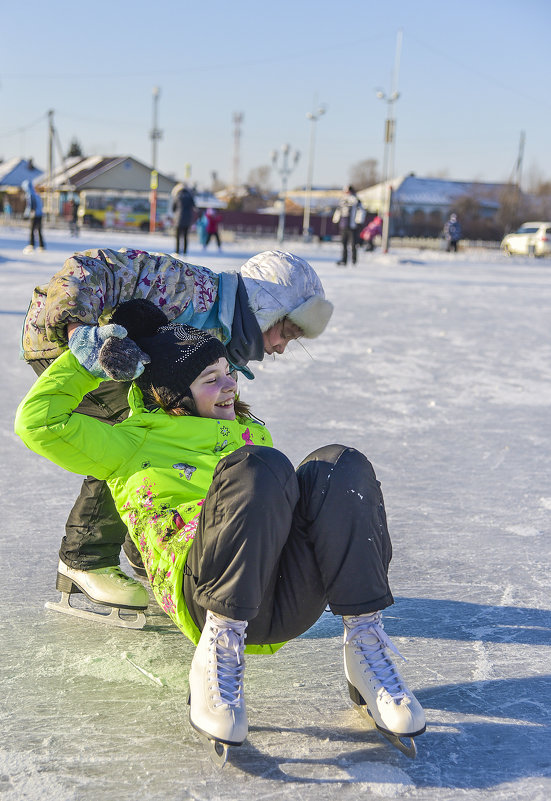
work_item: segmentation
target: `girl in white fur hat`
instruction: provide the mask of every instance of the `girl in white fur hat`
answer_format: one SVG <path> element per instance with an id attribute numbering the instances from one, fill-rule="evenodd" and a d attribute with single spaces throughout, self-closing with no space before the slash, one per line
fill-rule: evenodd
<path id="1" fill-rule="evenodd" d="M 231 364 L 249 378 L 255 377 L 246 364 L 252 361 L 261 361 L 265 354 L 283 353 L 289 342 L 299 337 L 314 338 L 324 331 L 332 312 L 332 304 L 326 299 L 321 282 L 313 269 L 304 259 L 287 252 L 267 251 L 250 258 L 237 272 L 214 273 L 207 268 L 193 265 L 163 254 L 126 249 L 96 249 L 72 255 L 47 284 L 36 288 L 25 320 L 22 337 L 24 357 L 39 375 L 67 348 L 68 336 L 78 325 L 103 325 L 120 303 L 133 299 L 147 299 L 164 312 L 169 321 L 188 324 L 198 329 L 207 330 L 224 343 Z M 106 483 L 89 475 L 84 481 L 79 495 L 69 515 L 59 553 L 58 571 L 68 574 L 72 581 L 93 600 L 105 605 L 141 609 L 147 606 L 148 598 L 143 586 L 119 570 L 120 545 L 137 571 L 142 571 L 139 556 L 116 509 Z M 79 407 L 79 412 L 113 425 L 129 416 L 128 383 L 106 381 L 88 394 Z"/>

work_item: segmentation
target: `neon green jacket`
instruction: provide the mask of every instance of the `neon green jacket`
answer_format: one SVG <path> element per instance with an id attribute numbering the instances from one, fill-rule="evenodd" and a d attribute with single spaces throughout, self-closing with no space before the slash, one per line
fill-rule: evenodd
<path id="1" fill-rule="evenodd" d="M 228 421 L 188 416 L 171 416 L 160 410 L 148 411 L 144 408 L 140 390 L 133 385 L 129 397 L 131 416 L 114 426 L 74 412 L 84 395 L 97 387 L 101 381 L 82 367 L 70 351 L 66 351 L 40 376 L 18 408 L 14 429 L 29 448 L 69 471 L 106 480 L 113 495 L 117 509 L 142 556 L 157 602 L 189 639 L 197 644 L 200 633 L 189 615 L 182 592 L 182 578 L 187 555 L 193 540 L 203 502 L 212 480 L 215 467 L 222 458 L 245 444 L 272 446 L 271 436 L 263 425 L 250 421 Z M 246 647 L 249 653 L 272 653 L 281 645 L 254 645 Z"/>

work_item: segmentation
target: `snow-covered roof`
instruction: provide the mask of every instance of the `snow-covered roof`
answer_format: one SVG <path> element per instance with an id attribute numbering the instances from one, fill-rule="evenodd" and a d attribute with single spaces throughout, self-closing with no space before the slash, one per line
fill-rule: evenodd
<path id="1" fill-rule="evenodd" d="M 109 169 L 124 161 L 126 157 L 109 157 L 98 155 L 87 157 L 73 157 L 66 159 L 62 165 L 54 171 L 52 178 L 51 185 L 53 189 L 60 189 L 64 187 L 69 187 L 79 189 L 95 177 Z M 47 176 L 43 176 L 41 185 L 45 185 L 49 182 Z"/>
<path id="2" fill-rule="evenodd" d="M 63 164 L 54 171 L 51 182 L 52 189 L 62 190 L 73 189 L 79 190 L 84 189 L 95 179 L 101 175 L 126 162 L 132 162 L 147 171 L 152 168 L 131 156 L 109 156 L 95 155 L 87 157 L 71 157 L 64 160 Z M 171 185 L 175 183 L 173 179 L 159 172 L 159 177 Z M 48 176 L 44 175 L 39 183 L 43 188 L 49 185 Z"/>
<path id="3" fill-rule="evenodd" d="M 477 182 L 456 181 L 434 178 L 422 178 L 412 175 L 399 177 L 390 181 L 393 191 L 393 203 L 402 206 L 441 206 L 448 207 L 460 197 L 465 196 L 476 197 L 481 205 L 490 208 L 496 208 L 500 206 L 499 195 L 508 186 L 504 184 Z M 360 199 L 368 205 L 373 202 L 378 203 L 384 190 L 384 184 L 378 184 L 358 192 Z"/>
<path id="4" fill-rule="evenodd" d="M 397 199 L 402 203 L 416 204 L 446 205 L 460 197 L 468 195 L 477 198 L 482 204 L 495 206 L 499 205 L 498 196 L 507 185 L 491 183 L 455 181 L 432 178 L 419 178 L 411 175 L 406 177 L 396 192 Z"/>
<path id="5" fill-rule="evenodd" d="M 0 187 L 20 187 L 23 180 L 28 180 L 32 182 L 38 177 L 43 174 L 42 170 L 34 166 L 32 162 L 22 159 L 16 157 L 5 162 L 0 163 Z"/>

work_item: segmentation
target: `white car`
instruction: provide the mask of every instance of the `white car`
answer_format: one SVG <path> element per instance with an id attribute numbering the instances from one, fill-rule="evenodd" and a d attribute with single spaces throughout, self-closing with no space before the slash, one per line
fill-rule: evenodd
<path id="1" fill-rule="evenodd" d="M 551 254 L 551 222 L 545 222 L 537 221 L 523 223 L 518 230 L 505 236 L 501 243 L 501 247 L 504 252 L 509 255 L 517 254 L 522 255 L 544 256 Z"/>

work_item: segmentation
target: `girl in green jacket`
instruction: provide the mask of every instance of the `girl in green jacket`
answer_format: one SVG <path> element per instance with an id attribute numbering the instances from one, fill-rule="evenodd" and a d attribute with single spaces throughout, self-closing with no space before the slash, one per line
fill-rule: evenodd
<path id="1" fill-rule="evenodd" d="M 367 708 L 378 729 L 391 738 L 413 737 L 425 731 L 424 711 L 401 677 L 389 653 L 396 650 L 383 629 L 381 610 L 394 603 L 386 575 L 392 551 L 380 485 L 367 458 L 351 447 L 328 445 L 309 455 L 295 471 L 287 458 L 273 447 L 269 433 L 237 398 L 223 343 L 214 337 L 185 325 L 169 325 L 161 311 L 149 309 L 147 300 L 121 304 L 107 327 L 80 326 L 73 332 L 68 350 L 44 372 L 19 406 L 15 429 L 28 447 L 72 472 L 90 474 L 107 481 L 118 510 L 142 556 L 156 600 L 177 625 L 197 646 L 190 670 L 190 723 L 225 752 L 228 745 L 240 745 L 247 735 L 248 723 L 243 689 L 245 638 L 248 652 L 270 652 L 310 628 L 327 606 L 344 620 L 344 667 L 352 700 Z M 106 379 L 123 380 L 138 373 L 130 393 L 131 417 L 112 427 L 74 411 L 84 395 Z"/>

